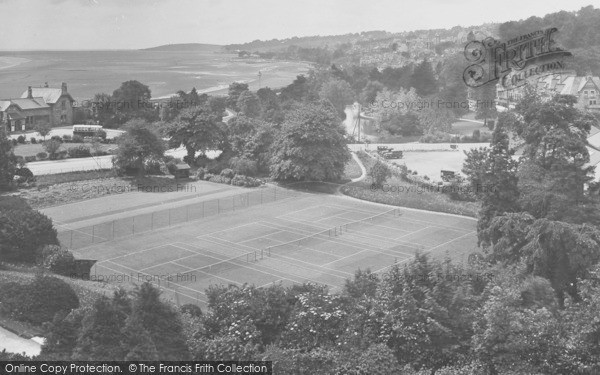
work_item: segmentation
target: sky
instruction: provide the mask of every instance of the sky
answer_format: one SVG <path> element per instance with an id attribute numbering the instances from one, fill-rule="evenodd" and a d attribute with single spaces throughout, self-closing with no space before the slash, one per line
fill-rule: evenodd
<path id="1" fill-rule="evenodd" d="M 599 0 L 504 0 L 500 1 L 480 0 L 242 0 L 0 0 L 0 50 L 58 50 L 133 49 L 152 47 L 165 44 L 186 43 L 229 44 L 260 40 L 281 39 L 295 36 L 334 35 L 375 30 L 383 30 L 393 32 L 477 25 L 488 22 L 501 22 L 523 19 L 563 10 L 573 11 L 588 5 L 600 6 Z"/>

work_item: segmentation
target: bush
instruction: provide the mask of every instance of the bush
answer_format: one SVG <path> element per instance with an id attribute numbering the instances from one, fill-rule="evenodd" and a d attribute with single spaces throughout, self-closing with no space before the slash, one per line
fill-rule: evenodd
<path id="1" fill-rule="evenodd" d="M 75 258 L 71 252 L 56 245 L 47 245 L 42 249 L 39 263 L 45 268 L 55 273 L 66 276 L 73 275 L 75 271 Z"/>
<path id="2" fill-rule="evenodd" d="M 20 285 L 16 283 L 10 283 L 6 284 L 0 289 L 1 311 L 20 321 L 24 321 L 39 325 L 52 320 L 56 314 L 61 312 L 68 313 L 79 306 L 79 299 L 73 289 L 65 282 L 55 277 L 49 276 L 37 276 L 32 283 L 25 285 Z"/>
<path id="3" fill-rule="evenodd" d="M 391 176 L 391 172 L 385 163 L 381 162 L 382 161 L 378 161 L 369 169 L 368 175 L 371 179 L 371 180 L 376 186 L 380 186 Z"/>
<path id="4" fill-rule="evenodd" d="M 231 180 L 231 185 L 237 186 L 248 187 L 257 187 L 261 185 L 261 181 L 258 179 L 242 175 L 235 175 Z"/>
<path id="5" fill-rule="evenodd" d="M 204 180 L 209 181 L 210 181 L 210 179 L 216 176 L 217 176 L 217 175 L 210 173 L 205 173 L 203 177 Z"/>
<path id="6" fill-rule="evenodd" d="M 55 135 L 51 137 L 50 140 L 53 140 L 58 142 L 63 143 L 63 138 L 57 135 Z"/>
<path id="7" fill-rule="evenodd" d="M 16 142 L 20 144 L 25 144 L 26 142 L 26 137 L 22 135 L 20 135 L 19 137 L 18 135 Z"/>
<path id="8" fill-rule="evenodd" d="M 488 120 L 487 123 L 488 129 L 492 131 L 494 130 L 495 122 L 494 120 Z"/>
<path id="9" fill-rule="evenodd" d="M 232 179 L 224 176 L 218 175 L 212 175 L 214 176 L 210 177 L 208 181 L 216 183 L 230 184 Z"/>
<path id="10" fill-rule="evenodd" d="M 161 162 L 156 160 L 146 160 L 144 168 L 147 174 L 154 175 L 160 175 L 162 174 L 161 167 Z"/>
<path id="11" fill-rule="evenodd" d="M 30 263 L 35 262 L 37 255 L 45 245 L 58 245 L 57 232 L 53 227 L 51 219 L 39 212 L 34 210 L 10 210 L 0 212 L 0 249 L 0 259 L 17 262 Z"/>
<path id="12" fill-rule="evenodd" d="M 82 136 L 78 135 L 74 135 L 72 138 L 72 142 L 75 143 L 82 143 L 84 142 L 84 138 Z"/>
<path id="13" fill-rule="evenodd" d="M 31 210 L 31 208 L 27 202 L 27 201 L 19 197 L 11 196 L 0 196 L 0 212 L 4 212 L 12 210 Z"/>
<path id="14" fill-rule="evenodd" d="M 481 133 L 479 129 L 474 129 L 476 130 L 473 130 L 472 136 L 471 138 L 473 142 L 478 142 L 480 141 Z"/>
<path id="15" fill-rule="evenodd" d="M 83 145 L 81 145 L 76 147 L 68 149 L 68 153 L 69 157 L 74 158 L 90 157 L 91 153 L 90 148 Z"/>
<path id="16" fill-rule="evenodd" d="M 172 160 L 167 163 L 166 162 L 166 167 L 170 174 L 173 175 L 175 174 L 176 170 L 176 166 L 178 163 L 174 160 Z"/>
<path id="17" fill-rule="evenodd" d="M 15 171 L 15 176 L 18 176 L 17 181 L 19 183 L 35 182 L 35 178 L 33 174 L 29 168 L 28 168 L 22 167 L 24 168 L 17 168 Z"/>
<path id="18" fill-rule="evenodd" d="M 37 144 L 37 142 L 36 138 L 33 137 L 31 138 L 30 139 L 31 144 Z"/>
<path id="19" fill-rule="evenodd" d="M 258 169 L 257 162 L 249 159 L 243 158 L 233 157 L 230 162 L 231 169 L 237 174 L 241 175 L 250 176 L 256 175 Z"/>
<path id="20" fill-rule="evenodd" d="M 204 168 L 199 168 L 195 173 L 194 178 L 198 180 L 203 180 L 205 175 L 206 173 L 207 175 L 207 170 Z"/>
<path id="21" fill-rule="evenodd" d="M 223 169 L 220 174 L 220 176 L 231 179 L 232 178 L 234 177 L 235 173 L 232 169 L 226 168 L 228 169 Z"/>
<path id="22" fill-rule="evenodd" d="M 63 159 L 67 158 L 68 154 L 68 151 L 66 150 L 62 150 L 58 152 L 56 156 L 57 159 Z"/>
<path id="23" fill-rule="evenodd" d="M 17 146 L 18 144 L 18 143 L 17 139 L 11 139 L 11 143 L 12 141 L 13 146 Z"/>
<path id="24" fill-rule="evenodd" d="M 45 160 L 48 156 L 49 155 L 45 152 L 40 152 L 36 154 L 37 158 L 41 160 Z"/>
<path id="25" fill-rule="evenodd" d="M 72 137 L 69 135 L 66 134 L 62 136 L 63 141 L 66 143 L 67 143 L 72 141 Z"/>
<path id="26" fill-rule="evenodd" d="M 36 156 L 25 156 L 24 159 L 26 163 L 32 162 L 36 161 Z"/>
<path id="27" fill-rule="evenodd" d="M 96 133 L 96 136 L 102 139 L 103 141 L 106 140 L 107 136 L 107 134 L 105 130 L 102 129 L 100 130 Z"/>

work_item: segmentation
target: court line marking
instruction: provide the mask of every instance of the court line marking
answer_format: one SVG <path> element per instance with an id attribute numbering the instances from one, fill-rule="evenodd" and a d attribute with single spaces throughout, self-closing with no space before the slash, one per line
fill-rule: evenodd
<path id="1" fill-rule="evenodd" d="M 188 295 L 179 291 L 169 288 L 170 287 L 161 286 L 159 282 L 158 285 L 156 282 L 152 281 L 153 284 L 157 284 L 159 288 L 163 287 L 162 288 L 170 290 L 173 292 L 181 294 L 185 296 L 201 302 L 205 304 L 209 303 L 208 302 L 200 298 Z M 127 275 L 126 273 L 111 268 L 105 265 L 101 265 L 101 268 L 102 267 L 109 270 L 110 271 L 115 272 L 119 274 Z M 129 268 L 130 267 L 123 266 L 113 262 L 109 262 L 119 267 Z M 205 293 L 196 290 L 192 290 L 197 293 L 204 294 L 205 296 Z M 139 272 L 132 269 L 131 268 L 132 271 Z M 149 275 L 147 276 L 151 276 L 153 275 Z"/>
<path id="2" fill-rule="evenodd" d="M 455 238 L 433 247 L 423 252 L 425 253 L 429 253 L 433 250 L 437 248 L 465 237 L 476 233 L 476 231 L 472 231 L 470 232 L 465 234 L 461 236 Z M 412 258 L 407 259 L 389 266 L 384 267 L 376 271 L 374 271 L 374 273 L 378 273 L 388 268 L 392 268 L 395 264 L 399 264 L 407 261 L 411 259 Z"/>
<path id="3" fill-rule="evenodd" d="M 233 261 L 228 262 L 240 267 L 246 268 L 278 278 L 282 278 L 290 281 L 294 283 L 300 283 L 300 282 L 283 276 L 274 274 L 265 270 L 242 264 L 236 263 L 232 263 L 237 259 L 233 259 Z M 273 271 L 276 271 L 280 273 L 287 273 L 268 266 L 260 265 L 260 267 Z M 290 272 L 286 272 L 291 274 L 300 279 L 310 280 L 316 282 L 307 277 L 298 275 Z M 197 254 L 202 255 L 218 260 L 220 259 L 207 254 L 201 253 Z M 325 285 L 332 287 L 336 287 L 334 285 L 322 282 L 319 283 Z M 196 245 L 189 244 L 185 243 L 180 243 L 192 247 L 196 247 Z M 211 264 L 212 265 L 223 263 L 218 261 L 217 263 Z M 237 262 L 243 263 L 243 261 L 237 260 Z M 217 243 L 219 245 L 224 246 L 226 245 Z M 319 272 L 313 269 L 312 269 L 313 272 Z M 301 268 L 305 268 L 307 267 L 298 266 Z M 198 250 L 204 250 L 203 248 Z"/>
<path id="4" fill-rule="evenodd" d="M 158 248 L 165 246 L 169 246 L 171 244 L 169 243 L 165 244 L 164 244 L 153 246 L 149 248 L 145 248 L 145 249 L 134 252 L 129 253 L 115 257 L 99 261 L 96 263 L 103 263 L 101 262 L 111 261 L 115 259 L 117 259 L 130 255 L 138 254 Z M 125 251 L 126 251 L 126 249 L 122 249 Z"/>
<path id="5" fill-rule="evenodd" d="M 284 256 L 285 255 L 275 254 L 280 258 L 284 258 L 290 260 L 294 262 L 298 262 L 306 264 L 310 267 L 300 265 L 287 261 L 281 261 L 283 262 L 297 267 L 309 269 L 314 272 L 317 272 L 317 269 L 323 268 L 329 272 L 328 274 L 339 278 L 346 279 L 345 277 L 340 276 L 331 274 L 331 271 L 338 272 L 352 276 L 353 275 L 347 272 L 334 270 L 325 268 L 321 266 L 295 259 Z M 253 248 L 249 246 L 245 245 L 240 245 L 251 249 L 254 251 L 262 249 Z M 215 241 L 212 241 L 209 239 L 206 240 L 225 246 L 225 244 L 219 243 Z M 234 245 L 239 245 L 234 243 L 230 243 Z M 271 259 L 273 256 L 271 254 Z M 312 267 L 318 268 L 316 269 Z"/>

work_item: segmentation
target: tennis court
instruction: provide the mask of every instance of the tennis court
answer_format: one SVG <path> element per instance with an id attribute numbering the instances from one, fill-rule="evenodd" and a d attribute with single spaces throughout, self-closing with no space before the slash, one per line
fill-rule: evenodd
<path id="1" fill-rule="evenodd" d="M 278 283 L 289 285 L 309 282 L 327 285 L 334 292 L 339 291 L 347 279 L 351 279 L 357 269 L 370 269 L 376 272 L 383 272 L 394 264 L 405 262 L 413 257 L 416 251 L 465 256 L 476 247 L 475 221 L 465 218 L 395 208 L 328 195 L 294 192 L 283 199 L 259 206 L 255 206 L 137 235 L 96 244 L 76 250 L 76 257 L 99 260 L 92 271 L 94 280 L 131 285 L 149 281 L 161 287 L 166 297 L 179 304 L 194 303 L 204 306 L 207 300 L 205 290 L 212 284 L 253 284 L 260 287 Z"/>

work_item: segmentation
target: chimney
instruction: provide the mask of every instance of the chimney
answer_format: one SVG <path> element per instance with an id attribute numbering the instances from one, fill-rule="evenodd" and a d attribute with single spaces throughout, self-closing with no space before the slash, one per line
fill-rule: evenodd
<path id="1" fill-rule="evenodd" d="M 63 82 L 61 87 L 62 91 L 62 94 L 67 94 L 67 84 L 64 82 Z"/>
<path id="2" fill-rule="evenodd" d="M 32 87 L 30 86 L 28 86 L 28 91 L 27 98 L 31 99 L 32 97 L 33 99 L 32 92 Z"/>

